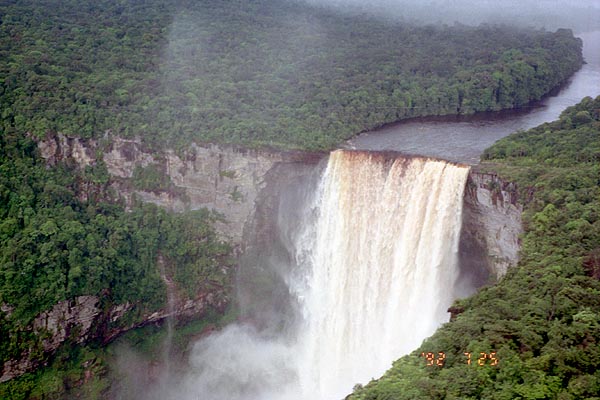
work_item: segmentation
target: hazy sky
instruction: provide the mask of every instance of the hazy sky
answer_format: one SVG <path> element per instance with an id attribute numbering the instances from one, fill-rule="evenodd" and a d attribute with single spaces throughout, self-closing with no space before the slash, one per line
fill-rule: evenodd
<path id="1" fill-rule="evenodd" d="M 309 3 L 352 9 L 357 9 L 361 12 L 370 12 L 381 15 L 398 17 L 408 20 L 418 20 L 422 22 L 433 23 L 440 22 L 450 24 L 456 22 L 472 25 L 478 25 L 482 23 L 508 23 L 554 30 L 561 27 L 570 28 L 577 32 L 596 30 L 600 29 L 600 0 L 303 0 Z"/>

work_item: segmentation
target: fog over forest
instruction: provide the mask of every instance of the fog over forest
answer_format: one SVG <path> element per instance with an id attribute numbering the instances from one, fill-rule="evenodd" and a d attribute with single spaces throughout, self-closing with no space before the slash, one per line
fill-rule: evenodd
<path id="1" fill-rule="evenodd" d="M 554 30 L 558 28 L 570 28 L 577 32 L 584 32 L 600 29 L 600 0 L 444 0 L 301 0 L 313 4 L 317 4 L 350 10 L 362 13 L 366 12 L 389 18 L 400 18 L 411 21 L 433 23 L 478 25 L 482 23 L 503 23 Z"/>

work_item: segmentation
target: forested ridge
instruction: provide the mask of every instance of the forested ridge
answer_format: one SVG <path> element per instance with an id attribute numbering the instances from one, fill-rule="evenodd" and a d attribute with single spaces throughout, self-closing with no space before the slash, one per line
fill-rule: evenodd
<path id="1" fill-rule="evenodd" d="M 359 132 L 405 118 L 428 115 L 460 114 L 520 107 L 543 96 L 566 79 L 582 65 L 581 42 L 565 29 L 554 33 L 497 26 L 419 26 L 361 15 L 345 14 L 286 0 L 228 1 L 107 1 L 43 0 L 5 1 L 0 2 L 0 125 L 4 132 L 29 132 L 41 138 L 49 131 L 84 137 L 101 137 L 107 130 L 124 137 L 141 136 L 147 143 L 185 146 L 192 140 L 287 148 L 327 149 Z"/>
<path id="2" fill-rule="evenodd" d="M 578 104 L 565 110 L 557 121 L 546 123 L 528 131 L 515 133 L 499 141 L 482 155 L 482 169 L 496 172 L 505 180 L 517 182 L 525 206 L 521 261 L 496 285 L 484 288 L 471 298 L 459 301 L 452 308 L 456 318 L 441 328 L 412 353 L 395 362 L 383 377 L 362 387 L 357 386 L 351 399 L 363 400 L 406 399 L 600 399 L 600 249 L 600 97 L 592 99 L 588 97 Z M 471 354 L 470 366 L 465 352 Z"/>

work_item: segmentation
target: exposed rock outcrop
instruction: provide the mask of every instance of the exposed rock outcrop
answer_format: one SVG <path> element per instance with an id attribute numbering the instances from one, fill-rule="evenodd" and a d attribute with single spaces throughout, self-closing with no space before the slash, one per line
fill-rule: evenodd
<path id="1" fill-rule="evenodd" d="M 65 162 L 82 169 L 103 161 L 110 176 L 110 185 L 129 207 L 137 200 L 153 203 L 176 212 L 207 208 L 222 214 L 225 218 L 215 228 L 239 250 L 248 243 L 243 241 L 244 234 L 256 237 L 262 234 L 252 230 L 268 226 L 268 222 L 257 224 L 255 217 L 257 208 L 261 209 L 260 218 L 266 218 L 273 203 L 266 200 L 278 195 L 280 186 L 290 178 L 289 185 L 325 155 L 321 153 L 289 152 L 244 149 L 228 146 L 207 145 L 203 146 L 193 145 L 185 151 L 179 153 L 169 148 L 157 154 L 143 147 L 142 141 L 108 137 L 100 141 L 79 139 L 57 134 L 38 142 L 40 153 L 49 165 Z M 80 343 L 96 340 L 107 343 L 125 331 L 172 317 L 180 320 L 201 317 L 211 308 L 224 312 L 231 296 L 224 287 L 216 287 L 191 298 L 174 296 L 174 304 L 140 315 L 133 304 L 105 304 L 105 299 L 94 296 L 81 296 L 56 304 L 50 309 L 40 313 L 26 329 L 35 333 L 39 338 L 39 348 L 26 351 L 17 359 L 8 360 L 0 368 L 0 382 L 6 381 L 38 367 L 65 342 Z M 169 189 L 137 190 L 133 182 L 136 168 L 146 168 L 152 166 L 170 178 Z M 1 303 L 1 310 L 7 317 L 12 311 L 12 306 Z M 125 317 L 131 312 L 137 313 L 134 319 Z M 88 193 L 79 193 L 84 199 Z"/>
<path id="2" fill-rule="evenodd" d="M 99 300 L 96 296 L 80 296 L 70 301 L 62 301 L 57 304 L 50 310 L 43 312 L 35 318 L 32 325 L 33 330 L 45 338 L 41 341 L 45 352 L 55 351 L 68 337 L 76 343 L 81 343 L 87 340 L 92 325 L 100 313 Z"/>
<path id="3" fill-rule="evenodd" d="M 223 214 L 226 221 L 217 223 L 217 229 L 223 236 L 239 248 L 243 245 L 244 232 L 258 227 L 252 220 L 257 209 L 265 208 L 264 200 L 270 197 L 261 193 L 270 182 L 281 182 L 298 174 L 299 166 L 312 165 L 326 156 L 322 153 L 314 153 L 253 150 L 212 144 L 201 146 L 194 144 L 184 152 L 178 153 L 169 148 L 159 154 L 153 153 L 143 147 L 141 141 L 111 137 L 108 145 L 103 147 L 93 140 L 85 141 L 75 138 L 68 138 L 59 134 L 39 143 L 41 154 L 50 163 L 69 158 L 82 168 L 95 162 L 100 154 L 113 180 L 113 188 L 130 204 L 136 199 L 153 203 L 175 211 L 192 210 L 205 207 Z M 517 263 L 518 257 L 522 207 L 517 202 L 516 189 L 513 184 L 501 181 L 494 175 L 471 171 L 465 194 L 461 256 L 462 262 L 482 283 L 490 273 L 497 278 L 505 274 L 508 267 Z M 130 182 L 136 167 L 144 168 L 150 165 L 159 166 L 171 180 L 173 190 L 135 190 Z"/>
<path id="4" fill-rule="evenodd" d="M 472 171 L 469 176 L 465 192 L 460 254 L 461 258 L 461 264 L 473 271 L 478 271 L 480 280 L 485 280 L 485 271 L 497 279 L 504 275 L 509 267 L 516 265 L 518 261 L 520 246 L 519 237 L 522 232 L 522 224 L 521 219 L 522 207 L 518 202 L 517 187 L 512 183 L 503 181 L 493 174 L 489 174 Z"/>
<path id="5" fill-rule="evenodd" d="M 246 149 L 237 147 L 209 144 L 201 146 L 194 144 L 181 153 L 168 148 L 158 154 L 145 148 L 140 140 L 109 137 L 105 146 L 93 140 L 86 141 L 57 134 L 39 142 L 40 154 L 51 164 L 61 160 L 69 159 L 82 168 L 94 163 L 101 157 L 113 181 L 112 185 L 120 196 L 130 205 L 135 199 L 156 204 L 174 211 L 194 210 L 202 208 L 208 208 L 224 215 L 225 222 L 217 224 L 216 228 L 223 236 L 235 245 L 242 244 L 244 228 L 251 219 L 256 206 L 256 201 L 260 192 L 266 185 L 265 178 L 275 165 L 283 163 L 291 164 L 323 157 L 324 153 L 290 152 Z M 135 188 L 131 181 L 136 168 L 145 168 L 152 165 L 157 167 L 169 177 L 172 187 L 168 190 L 140 190 Z"/>
<path id="6" fill-rule="evenodd" d="M 274 280 L 273 289 L 285 296 L 286 287 L 279 277 L 254 261 L 263 257 L 261 248 L 281 249 L 281 257 L 285 257 L 285 238 L 275 234 L 277 221 L 272 220 L 283 194 L 287 196 L 286 207 L 294 207 L 296 197 L 300 202 L 305 181 L 312 179 L 320 161 L 327 156 L 323 153 L 290 152 L 246 149 L 219 145 L 192 145 L 184 151 L 165 149 L 158 153 L 146 149 L 141 141 L 111 137 L 99 141 L 71 138 L 58 134 L 39 143 L 40 153 L 50 165 L 64 160 L 82 168 L 103 162 L 110 176 L 110 184 L 129 207 L 137 200 L 153 203 L 176 212 L 206 208 L 222 213 L 224 220 L 217 225 L 218 232 L 244 254 L 238 279 L 254 279 L 258 276 Z M 521 230 L 521 207 L 517 202 L 516 189 L 512 184 L 501 181 L 494 175 L 471 172 L 465 192 L 460 257 L 464 272 L 473 278 L 475 287 L 485 283 L 490 275 L 499 277 L 518 261 L 519 237 Z M 101 306 L 102 299 L 91 296 L 82 296 L 68 302 L 62 302 L 37 317 L 30 328 L 44 335 L 43 351 L 51 353 L 68 339 L 81 343 L 94 338 L 108 342 L 126 330 L 172 317 L 183 318 L 203 315 L 208 308 L 225 309 L 229 295 L 222 287 L 208 293 L 201 293 L 194 299 L 177 299 L 175 306 L 153 311 L 136 319 L 137 323 L 124 322 L 133 304 Z M 163 172 L 170 180 L 168 188 L 138 189 L 133 181 L 136 169 L 153 168 Z M 19 360 L 11 360 L 4 364 L 0 381 L 6 380 L 37 367 L 35 359 L 28 353 Z M 254 299 L 253 303 L 261 307 L 252 317 L 259 321 L 259 314 L 282 306 Z M 246 285 L 250 290 L 241 296 L 260 296 L 252 291 L 252 285 Z M 10 314 L 10 305 L 2 304 L 2 312 Z"/>
<path id="7" fill-rule="evenodd" d="M 49 136 L 46 140 L 37 143 L 40 151 L 40 155 L 46 160 L 48 164 L 53 165 L 62 161 L 72 161 L 83 167 L 87 166 L 95 162 L 95 156 L 94 152 L 98 143 L 94 140 L 84 140 L 79 138 L 66 136 L 61 134 Z"/>
<path id="8" fill-rule="evenodd" d="M 223 312 L 227 306 L 229 296 L 222 287 L 215 290 L 198 294 L 194 299 L 186 299 L 178 298 L 171 311 L 166 307 L 157 311 L 143 315 L 134 322 L 125 322 L 123 317 L 134 307 L 129 303 L 115 305 L 106 310 L 101 306 L 102 299 L 96 296 L 80 296 L 68 301 L 62 301 L 56 304 L 49 310 L 43 312 L 37 316 L 28 328 L 41 338 L 40 343 L 40 348 L 35 351 L 29 349 L 18 359 L 9 360 L 2 365 L 0 371 L 0 382 L 4 382 L 36 368 L 44 363 L 45 357 L 40 357 L 41 354 L 53 354 L 64 342 L 83 343 L 96 338 L 106 344 L 127 330 L 161 321 L 168 317 L 175 317 L 179 319 L 202 316 L 211 308 Z"/>

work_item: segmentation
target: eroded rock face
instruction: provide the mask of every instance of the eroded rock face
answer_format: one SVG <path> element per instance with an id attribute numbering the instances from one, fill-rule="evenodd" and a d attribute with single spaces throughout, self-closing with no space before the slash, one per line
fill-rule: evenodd
<path id="1" fill-rule="evenodd" d="M 97 142 L 92 140 L 84 141 L 58 134 L 38 144 L 42 155 L 50 164 L 69 157 L 83 168 L 96 161 L 94 157 L 100 153 L 113 179 L 112 186 L 129 205 L 136 199 L 152 203 L 177 212 L 206 208 L 222 213 L 226 222 L 219 222 L 216 227 L 222 236 L 239 249 L 243 244 L 244 232 L 251 228 L 252 221 L 260 201 L 260 194 L 267 186 L 269 180 L 273 181 L 274 171 L 295 170 L 294 164 L 299 165 L 304 164 L 315 165 L 316 161 L 325 157 L 325 153 L 312 153 L 254 150 L 209 144 L 201 146 L 194 144 L 182 153 L 167 148 L 159 154 L 155 154 L 144 148 L 141 141 L 111 137 L 109 146 L 101 151 Z M 484 282 L 489 273 L 498 278 L 505 274 L 507 269 L 518 262 L 519 236 L 522 232 L 521 219 L 522 208 L 517 202 L 516 188 L 510 183 L 503 182 L 494 175 L 471 171 L 465 194 L 461 248 L 462 262 L 481 276 L 474 278 Z M 136 167 L 144 167 L 156 165 L 170 177 L 174 191 L 146 191 L 133 189 L 129 181 Z M 280 168 L 286 164 L 291 168 Z"/>
<path id="2" fill-rule="evenodd" d="M 503 276 L 510 267 L 516 265 L 519 259 L 520 241 L 519 237 L 523 231 L 521 218 L 522 207 L 518 202 L 517 190 L 514 184 L 500 180 L 496 175 L 476 172 L 471 172 L 465 190 L 462 232 L 461 239 L 461 260 L 467 265 L 471 265 L 471 269 L 478 269 L 482 272 L 486 270 L 497 279 Z"/>
<path id="3" fill-rule="evenodd" d="M 43 312 L 35 318 L 32 325 L 35 332 L 46 337 L 42 342 L 44 351 L 48 352 L 54 350 L 69 337 L 76 343 L 82 343 L 88 339 L 88 334 L 92 325 L 100 313 L 98 306 L 99 300 L 96 296 L 80 296 L 70 301 L 63 301 L 55 304 L 51 310 Z M 47 332 L 49 335 L 42 335 Z"/>
<path id="4" fill-rule="evenodd" d="M 56 135 L 39 143 L 41 155 L 51 164 L 64 160 L 74 163 L 82 168 L 103 160 L 111 177 L 111 186 L 129 206 L 136 200 L 153 203 L 176 212 L 206 208 L 219 212 L 225 218 L 216 227 L 224 239 L 229 241 L 250 260 L 251 267 L 240 265 L 247 275 L 260 273 L 252 261 L 261 257 L 260 250 L 263 246 L 273 247 L 276 221 L 272 220 L 282 192 L 295 193 L 293 188 L 302 186 L 326 154 L 316 153 L 251 150 L 228 146 L 208 145 L 193 145 L 181 153 L 167 148 L 157 154 L 145 149 L 141 141 L 111 138 L 103 146 L 92 140 L 87 141 Z M 465 192 L 460 251 L 461 265 L 477 287 L 486 282 L 491 275 L 497 278 L 506 273 L 507 268 L 517 263 L 518 257 L 522 207 L 517 202 L 516 188 L 509 183 L 503 182 L 493 175 L 471 172 Z M 69 302 L 62 302 L 36 317 L 33 329 L 50 333 L 50 337 L 44 339 L 44 350 L 51 353 L 75 331 L 78 335 L 75 341 L 81 343 L 96 337 L 107 342 L 127 330 L 173 316 L 180 318 L 201 316 L 210 308 L 225 310 L 229 297 L 223 288 L 210 293 L 199 293 L 195 299 L 178 299 L 174 308 L 165 307 L 148 314 L 139 323 L 127 325 L 122 323 L 124 317 L 134 306 L 130 304 L 113 305 L 108 311 L 101 312 L 100 299 L 90 296 L 83 296 Z M 135 168 L 152 166 L 162 171 L 171 179 L 170 190 L 137 190 L 131 183 Z M 38 366 L 28 354 L 24 354 L 21 360 L 12 360 L 4 365 L 0 381 L 10 379 Z M 265 309 L 278 308 L 278 304 L 264 304 Z M 2 310 L 10 314 L 9 305 L 2 305 Z"/>
<path id="5" fill-rule="evenodd" d="M 223 313 L 227 306 L 229 297 L 223 288 L 218 288 L 210 292 L 200 293 L 194 298 L 178 299 L 172 309 L 164 308 L 144 316 L 133 323 L 123 323 L 122 319 L 134 306 L 129 303 L 115 305 L 107 310 L 102 310 L 100 297 L 94 296 L 80 296 L 68 301 L 62 301 L 56 304 L 49 310 L 43 312 L 36 317 L 29 328 L 41 338 L 41 353 L 51 354 L 67 341 L 81 344 L 93 339 L 99 339 L 106 344 L 124 332 L 132 329 L 163 320 L 168 317 L 180 318 L 188 318 L 202 316 L 211 308 Z M 30 371 L 44 364 L 44 359 L 34 354 L 31 349 L 21 355 L 20 359 L 7 360 L 0 368 L 0 382 L 4 382 Z"/>
<path id="6" fill-rule="evenodd" d="M 74 137 L 68 137 L 64 135 L 58 134 L 48 137 L 46 140 L 38 142 L 38 146 L 41 155 L 50 165 L 54 165 L 58 162 L 65 160 L 72 161 L 82 167 L 88 166 L 94 162 L 96 158 L 94 152 L 98 143 L 94 140 L 85 140 Z"/>
<path id="7" fill-rule="evenodd" d="M 180 154 L 168 148 L 156 155 L 145 148 L 140 141 L 109 137 L 104 146 L 93 140 L 84 140 L 56 134 L 38 143 L 41 156 L 51 165 L 61 162 L 71 163 L 82 169 L 102 160 L 111 176 L 110 186 L 130 205 L 136 200 L 153 203 L 176 212 L 206 208 L 219 212 L 225 217 L 215 228 L 241 252 L 244 235 L 261 235 L 260 232 L 248 232 L 258 228 L 254 221 L 258 202 L 268 195 L 260 193 L 269 185 L 268 196 L 277 196 L 278 186 L 288 178 L 295 178 L 297 167 L 306 164 L 315 165 L 325 154 L 317 153 L 261 151 L 214 145 L 199 146 L 195 144 Z M 171 317 L 179 319 L 202 317 L 210 308 L 224 313 L 231 297 L 225 288 L 215 288 L 198 294 L 193 298 L 174 297 L 174 304 L 135 318 L 135 322 L 125 322 L 125 316 L 136 307 L 131 303 L 103 306 L 103 299 L 96 296 L 80 296 L 70 300 L 60 302 L 37 316 L 27 329 L 36 333 L 40 338 L 40 349 L 31 349 L 23 353 L 20 358 L 7 361 L 0 368 L 0 383 L 19 376 L 42 365 L 47 357 L 40 357 L 40 352 L 46 355 L 54 353 L 64 342 L 84 343 L 95 339 L 107 343 L 126 331 Z M 169 190 L 147 191 L 134 189 L 131 180 L 136 168 L 154 166 L 166 173 L 172 184 Z M 8 304 L 1 304 L 1 310 L 7 318 L 13 308 Z M 262 218 L 269 214 L 269 210 L 263 210 Z"/>
<path id="8" fill-rule="evenodd" d="M 202 147 L 193 145 L 187 154 L 179 156 L 170 150 L 166 152 L 166 167 L 167 173 L 176 187 L 185 191 L 186 202 L 185 207 L 192 210 L 203 208 L 211 209 L 224 215 L 226 222 L 217 224 L 216 228 L 226 237 L 235 244 L 240 244 L 242 240 L 244 227 L 252 218 L 259 192 L 266 186 L 265 175 L 277 163 L 283 162 L 285 155 L 281 153 L 261 152 L 218 147 L 213 145 L 206 147 Z"/>
<path id="9" fill-rule="evenodd" d="M 108 171 L 113 177 L 124 178 L 131 178 L 136 166 L 145 167 L 159 162 L 152 155 L 142 150 L 141 140 L 129 140 L 116 137 L 111 139 L 110 147 L 102 153 L 102 157 L 107 167 Z M 93 146 L 96 143 L 88 143 Z"/>
<path id="10" fill-rule="evenodd" d="M 136 199 L 155 204 L 177 212 L 207 208 L 223 214 L 225 222 L 217 224 L 216 228 L 223 237 L 235 245 L 241 245 L 244 228 L 252 218 L 259 193 L 266 185 L 266 175 L 276 165 L 282 163 L 294 163 L 307 159 L 313 160 L 325 156 L 319 153 L 287 152 L 243 149 L 231 146 L 221 146 L 210 144 L 201 146 L 194 144 L 181 153 L 167 148 L 159 154 L 153 153 L 144 147 L 140 140 L 111 137 L 108 145 L 103 147 L 93 140 L 85 141 L 58 134 L 39 142 L 40 153 L 50 165 L 67 158 L 83 168 L 98 161 L 96 157 L 101 156 L 113 181 L 112 186 L 129 205 Z M 170 178 L 172 185 L 172 190 L 147 191 L 134 189 L 130 181 L 137 167 L 145 168 L 151 165 L 156 166 Z"/>
<path id="11" fill-rule="evenodd" d="M 72 300 L 59 302 L 50 309 L 38 315 L 30 325 L 30 329 L 41 338 L 41 352 L 52 353 L 69 338 L 76 343 L 81 343 L 89 339 L 90 329 L 97 319 L 101 311 L 98 307 L 99 299 L 94 296 L 79 296 Z M 35 368 L 40 364 L 40 360 L 33 356 L 30 348 L 17 360 L 8 360 L 1 368 L 0 383 L 18 376 Z"/>

